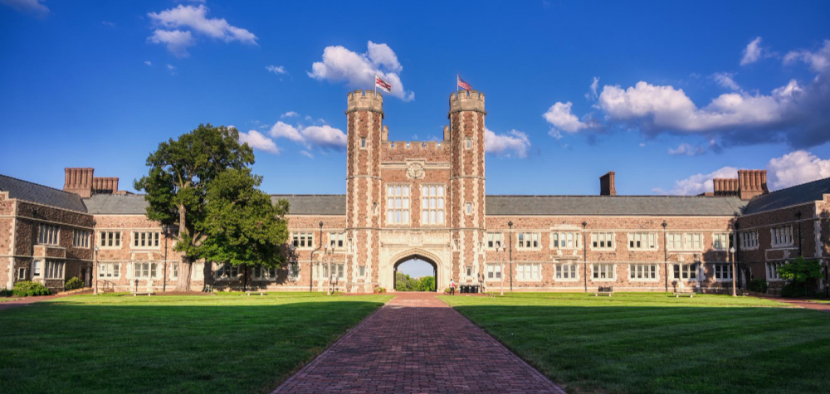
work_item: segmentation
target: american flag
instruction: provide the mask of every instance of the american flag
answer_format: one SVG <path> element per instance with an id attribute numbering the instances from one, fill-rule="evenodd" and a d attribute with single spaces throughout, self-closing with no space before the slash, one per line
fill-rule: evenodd
<path id="1" fill-rule="evenodd" d="M 375 74 L 375 85 L 377 89 L 378 87 L 382 90 L 386 91 L 387 93 L 391 93 L 391 89 L 392 85 L 389 83 L 383 80 Z"/>
<path id="2" fill-rule="evenodd" d="M 472 89 L 472 87 L 466 82 L 457 75 L 457 85 L 458 87 L 467 91 L 473 90 Z"/>

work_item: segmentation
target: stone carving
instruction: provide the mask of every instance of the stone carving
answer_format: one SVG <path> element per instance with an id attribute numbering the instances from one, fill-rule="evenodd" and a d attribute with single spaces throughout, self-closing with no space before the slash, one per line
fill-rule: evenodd
<path id="1" fill-rule="evenodd" d="M 419 179 L 423 178 L 425 173 L 423 166 L 419 163 L 411 163 L 407 169 L 407 177 L 411 179 Z"/>

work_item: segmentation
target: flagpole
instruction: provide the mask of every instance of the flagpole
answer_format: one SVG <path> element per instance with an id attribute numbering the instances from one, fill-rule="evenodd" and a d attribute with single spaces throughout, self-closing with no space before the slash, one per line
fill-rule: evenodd
<path id="1" fill-rule="evenodd" d="M 375 72 L 374 79 L 374 89 L 375 95 L 376 97 L 377 87 L 377 75 Z"/>
<path id="2" fill-rule="evenodd" d="M 457 73 L 457 77 L 456 86 L 457 92 L 459 91 L 458 86 L 459 82 L 458 84 L 459 80 L 459 76 Z"/>

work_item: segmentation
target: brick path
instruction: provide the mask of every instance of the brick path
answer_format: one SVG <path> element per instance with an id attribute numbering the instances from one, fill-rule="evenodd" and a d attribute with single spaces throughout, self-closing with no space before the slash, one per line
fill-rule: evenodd
<path id="1" fill-rule="evenodd" d="M 281 385 L 274 393 L 542 393 L 565 393 L 560 388 L 516 356 L 471 322 L 430 293 L 402 293 L 361 323 L 313 361 Z"/>

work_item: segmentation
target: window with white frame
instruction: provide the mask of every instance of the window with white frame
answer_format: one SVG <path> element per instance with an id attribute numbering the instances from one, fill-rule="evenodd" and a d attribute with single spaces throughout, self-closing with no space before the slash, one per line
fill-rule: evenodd
<path id="1" fill-rule="evenodd" d="M 272 267 L 255 266 L 253 269 L 253 278 L 256 280 L 276 280 L 277 276 L 276 268 Z"/>
<path id="2" fill-rule="evenodd" d="M 81 248 L 88 248 L 89 244 L 90 236 L 91 232 L 87 230 L 74 229 L 73 234 L 73 246 Z"/>
<path id="3" fill-rule="evenodd" d="M 59 233 L 59 226 L 42 223 L 40 223 L 38 227 L 38 243 L 40 244 L 57 245 L 59 241 L 58 239 Z"/>
<path id="4" fill-rule="evenodd" d="M 727 263 L 728 264 L 713 264 L 714 274 L 715 279 L 723 281 L 730 280 L 732 279 L 733 275 L 732 269 L 732 265 Z"/>
<path id="5" fill-rule="evenodd" d="M 575 249 L 580 247 L 581 243 L 581 233 L 577 232 L 552 232 L 552 248 L 561 249 Z"/>
<path id="6" fill-rule="evenodd" d="M 539 243 L 539 233 L 533 233 L 528 232 L 524 233 L 518 233 L 518 238 L 517 249 L 529 249 L 538 248 L 540 244 Z"/>
<path id="7" fill-rule="evenodd" d="M 667 236 L 669 250 L 702 250 L 702 233 L 682 233 L 678 232 L 676 233 L 668 233 Z"/>
<path id="8" fill-rule="evenodd" d="M 793 237 L 792 228 L 791 224 L 786 226 L 781 226 L 775 227 L 770 229 L 771 235 L 771 247 L 779 247 L 790 246 L 794 244 Z"/>
<path id="9" fill-rule="evenodd" d="M 99 278 L 110 279 L 116 279 L 120 278 L 120 263 L 98 263 L 98 270 Z"/>
<path id="10" fill-rule="evenodd" d="M 230 280 L 235 279 L 239 277 L 239 267 L 229 263 L 220 264 L 218 269 L 215 273 L 215 278 L 222 280 Z"/>
<path id="11" fill-rule="evenodd" d="M 365 265 L 362 265 L 358 266 L 358 277 L 361 278 L 365 278 L 366 274 L 366 267 Z"/>
<path id="12" fill-rule="evenodd" d="M 27 279 L 26 272 L 27 272 L 25 267 L 19 267 L 18 270 L 17 280 L 25 280 Z"/>
<path id="13" fill-rule="evenodd" d="M 572 280 L 577 279 L 577 265 L 570 263 L 560 263 L 554 265 L 554 279 L 561 280 Z"/>
<path id="14" fill-rule="evenodd" d="M 158 264 L 149 262 L 138 262 L 133 264 L 134 274 L 134 278 L 139 279 L 144 279 L 157 278 L 157 274 Z"/>
<path id="15" fill-rule="evenodd" d="M 158 248 L 160 244 L 160 232 L 148 231 L 135 231 L 132 233 L 133 239 L 132 247 L 136 248 Z"/>
<path id="16" fill-rule="evenodd" d="M 179 273 L 179 263 L 170 263 L 170 270 L 171 268 L 170 275 L 171 279 L 178 279 Z"/>
<path id="17" fill-rule="evenodd" d="M 64 272 L 65 264 L 63 261 L 53 260 L 47 260 L 46 262 L 45 279 L 64 279 Z"/>
<path id="18" fill-rule="evenodd" d="M 473 208 L 472 210 L 473 205 L 471 202 L 467 202 L 465 205 L 465 213 L 468 215 L 472 214 Z"/>
<path id="19" fill-rule="evenodd" d="M 533 281 L 541 279 L 541 263 L 521 263 L 517 265 L 517 280 L 524 281 Z"/>
<path id="20" fill-rule="evenodd" d="M 345 232 L 330 232 L 329 235 L 329 247 L 335 249 L 343 249 L 345 246 L 345 242 L 344 240 L 345 236 Z"/>
<path id="21" fill-rule="evenodd" d="M 199 262 L 191 264 L 191 279 L 194 280 L 204 280 L 204 264 Z"/>
<path id="22" fill-rule="evenodd" d="M 444 224 L 444 185 L 421 185 L 421 210 L 422 214 L 421 221 L 421 225 L 437 225 Z"/>
<path id="23" fill-rule="evenodd" d="M 694 263 L 692 264 L 673 264 L 673 279 L 695 280 L 697 279 L 697 275 L 699 263 Z"/>
<path id="24" fill-rule="evenodd" d="M 615 237 L 613 232 L 602 232 L 598 233 L 591 233 L 592 249 L 603 249 L 610 250 L 615 248 Z"/>
<path id="25" fill-rule="evenodd" d="M 758 240 L 758 235 L 757 231 L 750 231 L 746 232 L 740 232 L 740 245 L 742 249 L 757 249 L 759 245 Z"/>
<path id="26" fill-rule="evenodd" d="M 472 138 L 466 138 L 465 141 L 465 149 L 469 149 L 468 150 L 472 148 Z"/>
<path id="27" fill-rule="evenodd" d="M 769 280 L 782 280 L 779 270 L 783 265 L 787 264 L 787 262 L 766 262 L 767 278 Z"/>
<path id="28" fill-rule="evenodd" d="M 592 276 L 594 280 L 615 280 L 615 270 L 613 264 L 592 264 Z"/>
<path id="29" fill-rule="evenodd" d="M 332 279 L 341 279 L 345 278 L 345 264 L 341 263 L 331 263 L 331 269 Z M 329 279 L 329 263 L 317 263 L 317 279 Z"/>
<path id="30" fill-rule="evenodd" d="M 630 272 L 629 279 L 634 280 L 646 280 L 657 279 L 658 265 L 656 264 L 631 264 L 629 267 Z"/>
<path id="31" fill-rule="evenodd" d="M 501 248 L 504 244 L 504 233 L 486 233 L 486 244 L 488 249 L 496 249 Z"/>
<path id="32" fill-rule="evenodd" d="M 298 249 L 308 249 L 314 247 L 314 239 L 313 241 L 314 236 L 313 232 L 309 232 L 305 233 L 293 233 L 293 246 Z"/>
<path id="33" fill-rule="evenodd" d="M 501 279 L 502 275 L 501 266 L 500 264 L 487 264 L 487 279 Z"/>
<path id="34" fill-rule="evenodd" d="M 728 250 L 731 245 L 731 237 L 729 233 L 713 233 L 713 250 L 719 250 L 723 251 Z"/>
<path id="35" fill-rule="evenodd" d="M 409 217 L 410 209 L 410 187 L 407 185 L 388 185 L 387 190 L 387 224 L 407 224 L 410 222 Z"/>
<path id="36" fill-rule="evenodd" d="M 43 261 L 39 260 L 34 260 L 32 263 L 32 276 L 35 277 L 39 277 L 42 275 Z"/>
<path id="37" fill-rule="evenodd" d="M 657 233 L 643 232 L 637 232 L 633 233 L 628 233 L 629 250 L 658 250 Z"/>
<path id="38" fill-rule="evenodd" d="M 99 247 L 104 248 L 114 248 L 121 247 L 121 232 L 117 231 L 99 231 L 99 239 L 98 243 Z"/>
<path id="39" fill-rule="evenodd" d="M 298 263 L 296 262 L 292 262 L 288 264 L 287 269 L 287 277 L 289 281 L 296 281 L 299 279 L 300 271 L 300 267 Z"/>

